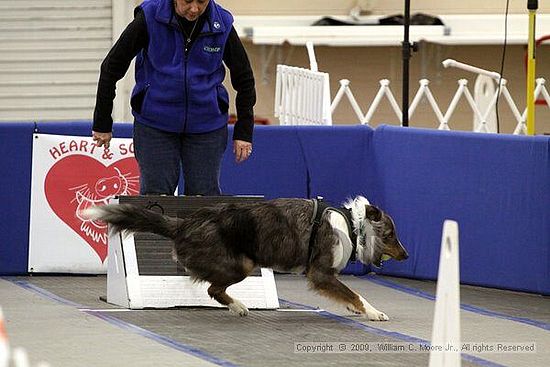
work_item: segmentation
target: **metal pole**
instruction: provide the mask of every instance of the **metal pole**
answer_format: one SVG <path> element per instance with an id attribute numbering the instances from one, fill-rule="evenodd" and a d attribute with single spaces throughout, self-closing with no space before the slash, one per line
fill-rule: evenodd
<path id="1" fill-rule="evenodd" d="M 409 105 L 409 62 L 411 55 L 411 45 L 409 41 L 410 12 L 410 0 L 405 0 L 404 19 L 404 39 L 402 43 L 402 56 L 403 64 L 402 71 L 403 75 L 402 96 L 402 126 L 408 127 L 409 123 L 409 117 L 408 113 Z"/>
<path id="2" fill-rule="evenodd" d="M 538 8 L 538 0 L 528 0 L 527 6 L 529 13 L 529 25 L 528 48 L 527 75 L 526 106 L 527 104 L 527 135 L 534 135 L 535 131 L 535 121 L 534 117 L 535 113 L 535 100 L 534 96 L 535 82 L 535 73 L 536 61 L 535 57 L 536 49 L 535 41 L 536 35 L 536 12 Z"/>

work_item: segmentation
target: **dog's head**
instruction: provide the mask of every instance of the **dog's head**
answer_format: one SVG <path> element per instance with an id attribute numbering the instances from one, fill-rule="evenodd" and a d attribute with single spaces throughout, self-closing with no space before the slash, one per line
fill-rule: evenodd
<path id="1" fill-rule="evenodd" d="M 401 261 L 408 259 L 408 254 L 406 250 L 398 239 L 394 222 L 390 216 L 375 206 L 367 205 L 365 209 L 366 218 L 365 219 L 365 251 L 369 258 L 371 263 L 377 267 L 380 267 L 382 262 L 391 258 Z"/>
<path id="2" fill-rule="evenodd" d="M 380 267 L 382 262 L 391 258 L 401 261 L 408 258 L 408 253 L 397 237 L 395 224 L 391 217 L 380 209 L 370 204 L 366 198 L 362 197 L 358 197 L 347 205 L 352 211 L 353 222 L 358 239 L 358 259 L 365 264 L 371 263 L 377 267 Z"/>

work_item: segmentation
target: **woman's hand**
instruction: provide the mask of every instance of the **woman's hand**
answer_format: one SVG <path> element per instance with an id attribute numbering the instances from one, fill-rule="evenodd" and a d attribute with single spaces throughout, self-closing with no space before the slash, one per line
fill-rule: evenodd
<path id="1" fill-rule="evenodd" d="M 234 140 L 233 143 L 233 153 L 235 154 L 236 162 L 239 163 L 244 161 L 247 160 L 252 153 L 252 143 L 240 140 Z"/>
<path id="2" fill-rule="evenodd" d="M 112 140 L 112 132 L 106 133 L 104 133 L 92 131 L 92 138 L 98 147 L 104 146 L 106 150 L 107 148 L 108 150 L 110 143 L 111 138 Z"/>

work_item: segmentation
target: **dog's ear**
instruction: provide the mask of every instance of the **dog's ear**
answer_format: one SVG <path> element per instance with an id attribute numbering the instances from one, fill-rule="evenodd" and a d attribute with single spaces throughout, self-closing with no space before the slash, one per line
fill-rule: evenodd
<path id="1" fill-rule="evenodd" d="M 369 205 L 365 205 L 365 210 L 366 218 L 372 221 L 379 222 L 382 218 L 382 213 L 380 209 L 375 206 Z"/>

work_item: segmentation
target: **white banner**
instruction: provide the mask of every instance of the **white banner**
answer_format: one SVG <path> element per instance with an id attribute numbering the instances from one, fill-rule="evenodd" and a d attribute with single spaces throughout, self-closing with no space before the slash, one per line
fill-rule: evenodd
<path id="1" fill-rule="evenodd" d="M 33 141 L 30 230 L 28 271 L 35 272 L 86 273 L 91 274 L 106 273 L 107 241 L 107 229 L 104 223 L 84 219 L 79 216 L 80 211 L 90 206 L 105 204 L 114 195 L 139 195 L 139 170 L 134 156 L 132 139 L 112 139 L 110 149 L 98 148 L 90 137 L 64 136 L 58 135 L 34 134 Z"/>

